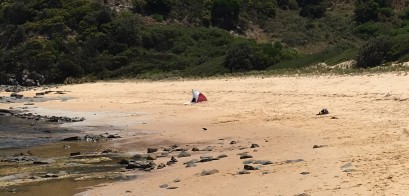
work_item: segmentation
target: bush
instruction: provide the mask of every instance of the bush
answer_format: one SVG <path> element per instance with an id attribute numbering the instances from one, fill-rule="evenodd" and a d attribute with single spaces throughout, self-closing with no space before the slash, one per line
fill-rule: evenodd
<path id="1" fill-rule="evenodd" d="M 362 47 L 358 53 L 357 62 L 356 66 L 359 68 L 365 68 L 378 66 L 382 64 L 388 58 L 387 55 L 393 45 L 393 43 L 390 38 L 386 37 L 382 37 L 376 39 L 369 42 L 364 46 Z"/>
<path id="2" fill-rule="evenodd" d="M 240 6 L 238 0 L 215 0 L 212 7 L 211 14 L 211 21 L 213 25 L 214 26 L 219 27 L 223 29 L 230 30 L 236 29 L 236 27 L 238 23 L 239 18 Z"/>

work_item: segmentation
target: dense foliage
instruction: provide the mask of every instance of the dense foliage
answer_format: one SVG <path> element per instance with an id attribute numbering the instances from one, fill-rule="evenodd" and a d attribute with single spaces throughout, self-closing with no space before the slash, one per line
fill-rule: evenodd
<path id="1" fill-rule="evenodd" d="M 409 59 L 409 10 L 404 2 L 399 0 L 335 0 L 199 0 L 130 0 L 129 10 L 125 9 L 118 11 L 116 7 L 110 7 L 96 0 L 2 0 L 0 6 L 0 83 L 5 84 L 13 74 L 19 84 L 23 84 L 22 75 L 29 75 L 33 78 L 45 77 L 45 83 L 59 83 L 71 78 L 93 77 L 101 79 L 122 77 L 157 78 L 173 76 L 206 76 L 231 72 L 242 72 L 254 70 L 287 69 L 296 69 L 331 59 L 333 63 L 352 58 L 357 59 L 357 66 L 365 68 L 379 65 L 386 62 Z"/>

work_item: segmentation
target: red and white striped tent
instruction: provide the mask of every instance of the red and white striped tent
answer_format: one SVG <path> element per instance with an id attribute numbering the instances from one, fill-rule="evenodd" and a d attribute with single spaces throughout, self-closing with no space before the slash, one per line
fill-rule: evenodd
<path id="1" fill-rule="evenodd" d="M 200 91 L 192 89 L 192 93 L 193 97 L 191 101 L 191 103 L 198 103 L 203 101 L 207 101 L 207 99 Z"/>

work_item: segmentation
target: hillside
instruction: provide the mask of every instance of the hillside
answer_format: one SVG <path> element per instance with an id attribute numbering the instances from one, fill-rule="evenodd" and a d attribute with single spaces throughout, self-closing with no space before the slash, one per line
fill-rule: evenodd
<path id="1" fill-rule="evenodd" d="M 303 0 L 200 0 L 194 1 L 180 0 L 4 0 L 0 4 L 0 84 L 18 83 L 22 85 L 32 85 L 38 83 L 53 83 L 74 82 L 81 78 L 107 79 L 112 78 L 144 78 L 159 79 L 168 77 L 209 76 L 235 72 L 246 72 L 256 70 L 281 70 L 302 69 L 321 62 L 334 64 L 353 59 L 357 61 L 356 67 L 363 68 L 374 67 L 388 62 L 408 60 L 409 43 L 409 11 L 406 1 L 400 0 L 340 0 L 336 1 L 322 0 L 307 1 Z"/>

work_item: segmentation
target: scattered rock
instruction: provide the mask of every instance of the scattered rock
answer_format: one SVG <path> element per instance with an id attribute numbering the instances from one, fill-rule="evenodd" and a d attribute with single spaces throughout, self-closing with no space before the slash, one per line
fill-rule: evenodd
<path id="1" fill-rule="evenodd" d="M 193 159 L 189 161 L 182 164 L 195 163 L 196 163 L 200 161 L 197 159 Z"/>
<path id="2" fill-rule="evenodd" d="M 192 162 L 190 162 L 186 164 L 186 168 L 195 167 L 196 167 L 196 164 Z"/>
<path id="3" fill-rule="evenodd" d="M 266 165 L 273 164 L 273 162 L 268 160 L 256 160 L 256 162 L 255 160 L 253 164 L 257 164 Z"/>
<path id="4" fill-rule="evenodd" d="M 71 155 L 69 156 L 77 156 L 82 154 L 79 152 L 74 152 L 69 154 Z"/>
<path id="5" fill-rule="evenodd" d="M 195 147 L 194 148 L 193 146 L 192 151 L 200 151 L 199 148 Z"/>
<path id="6" fill-rule="evenodd" d="M 309 172 L 302 172 L 299 174 L 303 175 L 307 175 L 311 173 Z"/>
<path id="7" fill-rule="evenodd" d="M 313 149 L 326 147 L 329 145 L 315 145 L 314 144 Z"/>
<path id="8" fill-rule="evenodd" d="M 149 171 L 153 169 L 157 165 L 152 161 L 134 161 L 136 162 L 131 162 L 124 168 L 129 169 L 133 169 L 137 168 L 142 170 Z"/>
<path id="9" fill-rule="evenodd" d="M 121 136 L 117 135 L 110 134 L 112 135 L 108 135 L 106 138 L 110 139 L 114 139 L 121 138 Z"/>
<path id="10" fill-rule="evenodd" d="M 316 115 L 325 115 L 329 114 L 329 111 L 328 110 L 324 108 L 325 109 L 323 109 Z"/>
<path id="11" fill-rule="evenodd" d="M 188 157 L 191 156 L 188 152 L 184 151 L 182 151 L 178 156 L 178 158 L 184 157 Z"/>
<path id="12" fill-rule="evenodd" d="M 70 137 L 62 139 L 61 141 L 77 141 L 81 140 L 81 137 L 77 136 L 72 136 L 74 137 Z"/>
<path id="13" fill-rule="evenodd" d="M 101 152 L 103 154 L 111 153 L 115 152 L 111 149 L 106 149 Z"/>
<path id="14" fill-rule="evenodd" d="M 55 178 L 59 176 L 56 174 L 48 173 L 43 176 L 41 177 L 46 178 Z"/>
<path id="15" fill-rule="evenodd" d="M 249 165 L 244 165 L 244 170 L 257 170 L 260 168 L 256 167 Z"/>
<path id="16" fill-rule="evenodd" d="M 170 161 L 168 161 L 166 165 L 171 165 L 176 163 L 177 162 L 178 162 L 176 158 L 173 156 L 172 156 Z"/>
<path id="17" fill-rule="evenodd" d="M 230 142 L 231 146 L 232 144 L 236 144 L 238 142 L 234 141 L 232 141 Z"/>
<path id="18" fill-rule="evenodd" d="M 156 160 L 157 158 L 158 157 L 154 154 L 148 154 L 146 157 L 147 160 Z"/>
<path id="19" fill-rule="evenodd" d="M 158 151 L 158 149 L 156 148 L 151 148 L 151 147 L 147 149 L 147 153 L 153 153 Z"/>
<path id="20" fill-rule="evenodd" d="M 174 149 L 174 151 L 187 151 L 189 149 L 183 148 L 178 148 Z"/>
<path id="21" fill-rule="evenodd" d="M 209 170 L 205 170 L 201 173 L 201 177 L 202 176 L 210 175 L 215 174 L 220 172 L 216 169 L 210 169 Z"/>
<path id="22" fill-rule="evenodd" d="M 219 159 L 228 157 L 228 155 L 224 154 L 222 154 L 216 157 Z"/>
<path id="23" fill-rule="evenodd" d="M 253 158 L 253 156 L 248 154 L 243 154 L 240 156 L 240 160 L 241 159 Z"/>
<path id="24" fill-rule="evenodd" d="M 251 164 L 256 160 L 251 159 L 249 160 L 245 160 L 244 159 L 243 164 Z"/>
<path id="25" fill-rule="evenodd" d="M 287 164 L 292 163 L 304 162 L 306 160 L 302 159 L 297 159 L 293 160 L 287 160 L 286 162 Z"/>
<path id="26" fill-rule="evenodd" d="M 160 163 L 157 167 L 157 169 L 162 169 L 167 166 L 163 163 Z"/>
<path id="27" fill-rule="evenodd" d="M 339 118 L 334 116 L 329 119 L 337 119 Z"/>
<path id="28" fill-rule="evenodd" d="M 356 171 L 356 169 L 346 169 L 342 171 L 348 173 Z"/>
<path id="29" fill-rule="evenodd" d="M 206 131 L 208 129 L 206 128 L 202 128 L 202 130 Z"/>
<path id="30" fill-rule="evenodd" d="M 132 156 L 132 159 L 137 161 L 140 160 L 144 159 L 144 156 L 140 154 L 136 154 Z"/>
<path id="31" fill-rule="evenodd" d="M 50 164 L 56 161 L 52 160 L 53 159 L 44 159 L 42 160 L 37 160 L 33 161 L 33 164 L 38 165 L 43 165 Z"/>
<path id="32" fill-rule="evenodd" d="M 163 184 L 158 187 L 162 188 L 167 188 L 168 186 L 168 184 Z"/>
<path id="33" fill-rule="evenodd" d="M 177 189 L 179 187 L 173 186 L 169 187 L 166 188 L 168 189 Z"/>
<path id="34" fill-rule="evenodd" d="M 306 193 L 303 193 L 294 195 L 295 196 L 309 196 L 311 195 Z"/>
<path id="35" fill-rule="evenodd" d="M 213 157 L 211 156 L 200 156 L 200 162 L 209 162 L 213 160 Z"/>
<path id="36" fill-rule="evenodd" d="M 250 172 L 246 170 L 242 170 L 238 172 L 239 175 L 248 174 L 250 174 Z"/>
<path id="37" fill-rule="evenodd" d="M 177 183 L 181 181 L 179 178 L 176 178 L 172 181 L 175 183 Z"/>
<path id="38" fill-rule="evenodd" d="M 118 162 L 118 163 L 123 165 L 128 164 L 129 164 L 129 161 L 124 159 L 123 159 Z"/>
<path id="39" fill-rule="evenodd" d="M 343 165 L 339 168 L 343 169 L 354 166 L 350 163 L 348 163 Z"/>
<path id="40" fill-rule="evenodd" d="M 202 151 L 212 151 L 214 149 L 210 146 L 205 147 L 207 148 L 202 149 Z"/>
<path id="41" fill-rule="evenodd" d="M 252 144 L 250 148 L 258 148 L 260 146 L 257 144 Z"/>

